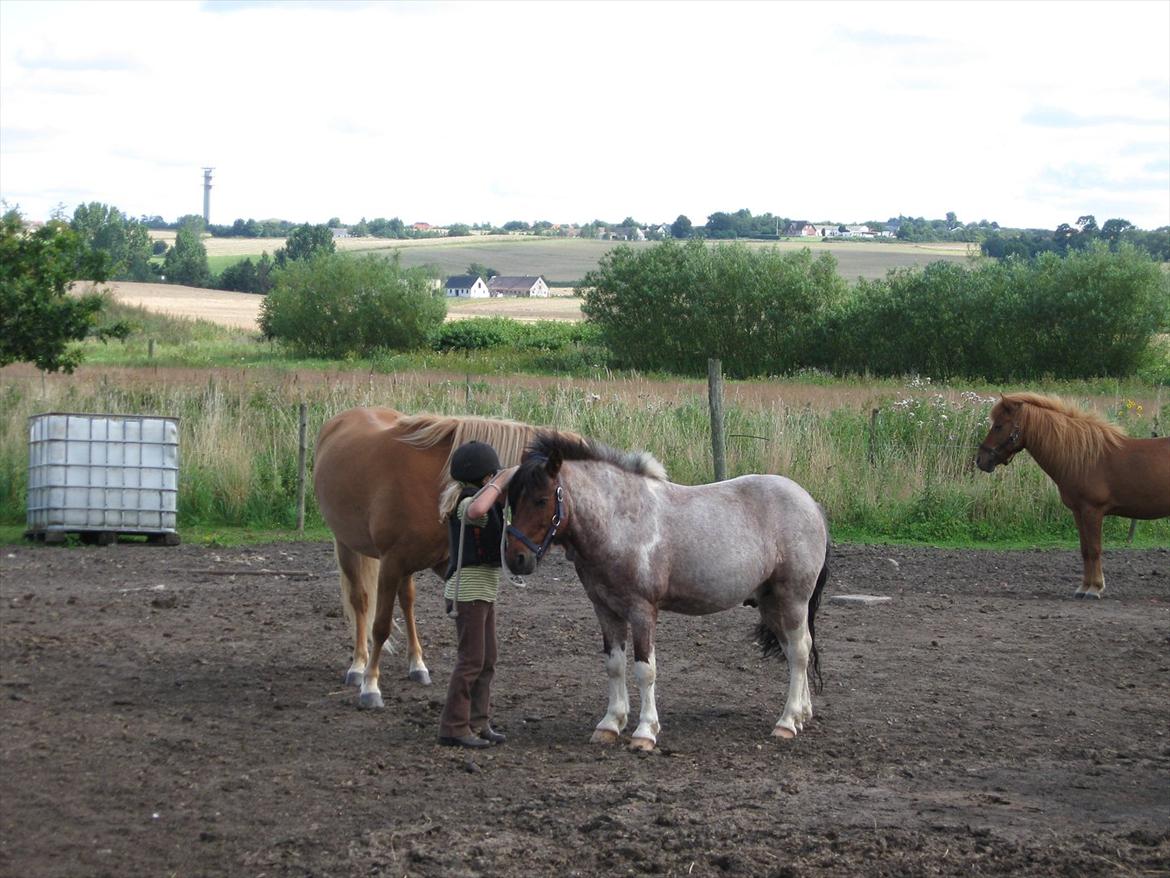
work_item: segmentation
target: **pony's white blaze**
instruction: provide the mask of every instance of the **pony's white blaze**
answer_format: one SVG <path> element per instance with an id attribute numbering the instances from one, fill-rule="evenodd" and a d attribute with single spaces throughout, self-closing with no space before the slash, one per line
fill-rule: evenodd
<path id="1" fill-rule="evenodd" d="M 535 541 L 550 528 L 549 498 L 560 490 L 568 513 L 556 536 L 567 548 L 600 622 L 607 651 L 609 705 L 593 736 L 595 741 L 611 740 L 625 725 L 629 709 L 625 678 L 627 638 L 633 647 L 634 676 L 641 695 L 639 719 L 632 746 L 652 747 L 661 731 L 655 701 L 656 669 L 654 634 L 659 610 L 698 615 L 734 608 L 748 602 L 760 608 L 760 644 L 767 652 L 784 650 L 790 663 L 787 699 L 777 729 L 793 736 L 813 715 L 808 676 L 809 659 L 817 657 L 811 625 L 827 575 L 828 531 L 821 509 L 802 487 L 781 476 L 757 475 L 696 487 L 671 484 L 652 457 L 619 453 L 602 445 L 541 433 L 530 447 L 531 455 L 512 479 L 513 531 Z M 515 573 L 533 560 L 522 540 L 509 535 L 504 560 Z"/>

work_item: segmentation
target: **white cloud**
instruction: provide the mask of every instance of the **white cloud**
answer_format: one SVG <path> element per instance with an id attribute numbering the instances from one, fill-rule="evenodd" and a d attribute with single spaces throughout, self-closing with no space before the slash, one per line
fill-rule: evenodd
<path id="1" fill-rule="evenodd" d="M 1170 154 L 1170 3 L 1123 2 L 1045 3 L 494 3 L 26 3 L 0 3 L 0 195 L 38 217 L 81 193 L 131 213 L 175 216 L 202 210 L 202 166 L 214 166 L 213 221 L 279 216 L 294 220 L 393 216 L 436 223 L 549 219 L 556 222 L 623 218 L 668 222 L 681 213 L 700 223 L 717 209 L 846 222 L 904 214 L 1051 227 L 1088 212 L 1105 219 L 1116 204 L 1129 208 L 1124 217 L 1147 229 L 1170 223 L 1170 190 L 1156 163 Z"/>

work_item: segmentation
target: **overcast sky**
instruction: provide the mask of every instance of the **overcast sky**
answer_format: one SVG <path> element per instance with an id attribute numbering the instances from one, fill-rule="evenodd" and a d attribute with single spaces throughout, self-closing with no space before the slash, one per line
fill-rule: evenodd
<path id="1" fill-rule="evenodd" d="M 397 216 L 408 222 L 611 221 L 671 222 L 681 213 L 700 225 L 714 211 L 748 210 L 810 221 L 857 222 L 905 214 L 1049 229 L 1087 213 L 1151 228 L 1170 224 L 1170 2 L 654 2 L 391 3 L 387 2 L 0 2 L 0 197 L 33 220 L 96 199 L 133 216 L 202 213 L 202 166 L 214 166 L 211 222 L 271 218 L 316 222 Z"/>

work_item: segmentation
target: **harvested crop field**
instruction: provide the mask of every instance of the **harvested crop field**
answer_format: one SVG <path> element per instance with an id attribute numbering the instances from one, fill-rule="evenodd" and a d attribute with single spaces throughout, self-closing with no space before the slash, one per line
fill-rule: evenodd
<path id="1" fill-rule="evenodd" d="M 115 282 L 105 285 L 117 301 L 173 316 L 207 321 L 233 328 L 256 330 L 262 296 L 250 294 L 166 284 Z M 579 298 L 563 295 L 553 295 L 547 298 L 530 298 L 507 297 L 458 300 L 448 299 L 448 321 L 471 317 L 506 317 L 527 322 L 538 320 L 582 320 Z"/>
<path id="2" fill-rule="evenodd" d="M 382 659 L 385 711 L 359 712 L 355 692 L 339 683 L 350 658 L 329 543 L 306 542 L 233 549 L 200 546 L 2 547 L 0 584 L 0 874 L 8 876 L 142 875 L 393 876 L 665 875 L 867 876 L 888 875 L 1102 876 L 1166 874 L 1170 846 L 1170 549 L 1108 551 L 1109 591 L 1100 603 L 1071 600 L 1081 564 L 1075 551 L 954 551 L 923 548 L 839 546 L 816 627 L 826 687 L 813 697 L 816 717 L 794 742 L 768 736 L 783 702 L 785 667 L 762 657 L 748 637 L 757 615 L 747 607 L 708 617 L 661 616 L 658 641 L 659 748 L 647 755 L 587 743 L 604 709 L 605 680 L 595 617 L 570 565 L 555 551 L 521 587 L 504 586 L 499 611 L 501 658 L 494 687 L 496 725 L 510 735 L 506 745 L 470 755 L 436 745 L 438 714 L 454 654 L 453 625 L 443 616 L 436 578 L 420 575 L 418 616 L 434 687 L 407 682 L 403 653 Z M 835 603 L 832 598 L 859 591 L 890 600 L 869 608 Z"/>

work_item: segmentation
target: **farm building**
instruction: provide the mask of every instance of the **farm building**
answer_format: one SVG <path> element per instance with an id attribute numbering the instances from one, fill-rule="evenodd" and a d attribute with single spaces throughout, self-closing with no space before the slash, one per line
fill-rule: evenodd
<path id="1" fill-rule="evenodd" d="M 497 276 L 491 278 L 488 283 L 488 289 L 492 297 L 503 296 L 530 297 L 549 297 L 549 287 L 541 276 Z"/>
<path id="2" fill-rule="evenodd" d="M 445 289 L 447 297 L 485 298 L 496 293 L 490 293 L 488 287 L 479 275 L 462 275 L 449 277 L 446 283 Z"/>
<path id="3" fill-rule="evenodd" d="M 818 235 L 818 231 L 814 225 L 806 221 L 794 221 L 789 224 L 785 231 L 785 235 L 791 237 L 809 236 L 810 237 Z"/>

